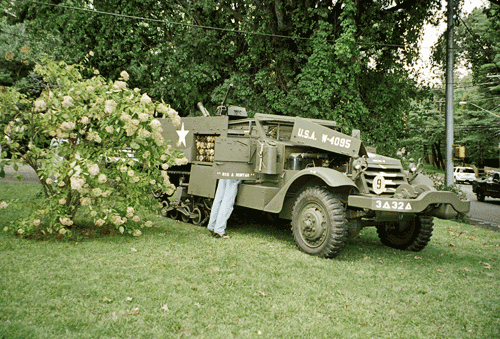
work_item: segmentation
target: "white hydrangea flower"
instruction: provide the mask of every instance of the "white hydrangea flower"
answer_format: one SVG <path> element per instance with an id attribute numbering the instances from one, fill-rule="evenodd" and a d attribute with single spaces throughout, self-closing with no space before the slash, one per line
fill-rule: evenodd
<path id="1" fill-rule="evenodd" d="M 71 96 L 64 96 L 63 99 L 62 106 L 65 107 L 69 107 L 73 104 L 74 100 Z"/>
<path id="2" fill-rule="evenodd" d="M 92 190 L 92 194 L 94 197 L 98 197 L 102 195 L 102 190 L 99 188 L 93 188 Z"/>
<path id="3" fill-rule="evenodd" d="M 144 93 L 141 98 L 140 102 L 142 103 L 149 104 L 152 102 L 151 98 L 146 94 L 148 93 Z"/>
<path id="4" fill-rule="evenodd" d="M 105 103 L 105 113 L 109 113 L 109 114 L 113 113 L 113 112 L 116 108 L 117 107 L 117 103 L 113 100 L 106 100 Z"/>
<path id="5" fill-rule="evenodd" d="M 111 219 L 111 221 L 114 225 L 118 226 L 121 225 L 126 222 L 127 219 L 126 218 L 122 218 L 118 215 L 114 215 Z"/>
<path id="6" fill-rule="evenodd" d="M 3 201 L 1 202 L 0 203 L 0 209 L 6 209 L 9 205 L 7 202 Z"/>
<path id="7" fill-rule="evenodd" d="M 105 224 L 105 220 L 101 219 L 97 219 L 94 224 L 99 227 L 104 225 Z"/>
<path id="8" fill-rule="evenodd" d="M 135 172 L 132 170 L 128 170 L 127 175 L 131 177 L 134 176 Z"/>
<path id="9" fill-rule="evenodd" d="M 120 121 L 121 120 L 125 122 L 128 122 L 132 120 L 132 117 L 128 114 L 123 112 L 120 117 Z"/>
<path id="10" fill-rule="evenodd" d="M 114 130 L 112 126 L 108 125 L 108 127 L 107 125 L 105 129 L 106 131 L 106 132 L 110 134 L 113 133 Z"/>
<path id="11" fill-rule="evenodd" d="M 66 204 L 67 200 L 66 202 L 66 199 L 62 198 L 59 200 L 59 204 L 63 205 Z"/>
<path id="12" fill-rule="evenodd" d="M 149 118 L 149 114 L 145 113 L 139 113 L 138 117 L 139 121 L 144 122 L 148 120 Z"/>
<path id="13" fill-rule="evenodd" d="M 83 118 L 82 116 L 81 123 L 84 124 L 88 124 L 90 123 L 90 119 L 88 117 L 84 116 Z"/>
<path id="14" fill-rule="evenodd" d="M 70 131 L 75 129 L 76 125 L 74 122 L 63 122 L 60 127 L 61 130 L 66 131 Z"/>
<path id="15" fill-rule="evenodd" d="M 36 227 L 40 225 L 41 221 L 40 219 L 36 219 L 33 221 L 33 225 Z"/>
<path id="16" fill-rule="evenodd" d="M 70 178 L 71 188 L 74 190 L 80 191 L 85 183 L 85 179 L 77 176 L 74 176 Z"/>
<path id="17" fill-rule="evenodd" d="M 115 81 L 115 84 L 114 82 L 113 87 L 117 90 L 122 90 L 126 89 L 127 85 L 126 82 L 122 81 Z"/>
<path id="18" fill-rule="evenodd" d="M 140 217 L 136 215 L 131 219 L 135 222 L 140 222 Z"/>
<path id="19" fill-rule="evenodd" d="M 150 136 L 151 134 L 150 132 L 145 129 L 141 128 L 140 130 L 139 128 L 138 135 L 138 139 L 143 140 L 144 140 Z"/>
<path id="20" fill-rule="evenodd" d="M 66 217 L 62 218 L 59 218 L 59 220 L 62 225 L 69 226 L 73 225 L 73 221 L 70 219 Z"/>
<path id="21" fill-rule="evenodd" d="M 120 75 L 126 82 L 129 78 L 129 75 L 125 70 L 121 72 Z"/>
<path id="22" fill-rule="evenodd" d="M 183 165 L 188 163 L 188 159 L 184 157 L 182 158 L 176 158 L 175 161 L 174 160 L 176 166 L 178 166 Z"/>
<path id="23" fill-rule="evenodd" d="M 154 119 L 150 122 L 150 126 L 155 130 L 157 130 L 161 129 L 161 125 L 162 126 L 160 121 L 156 119 Z"/>
<path id="24" fill-rule="evenodd" d="M 181 120 L 180 116 L 175 116 L 177 117 L 172 118 L 172 124 L 177 127 L 179 127 L 181 124 Z"/>
<path id="25" fill-rule="evenodd" d="M 135 211 L 133 207 L 127 207 L 126 217 L 133 217 Z"/>
<path id="26" fill-rule="evenodd" d="M 142 235 L 142 232 L 139 230 L 134 230 L 133 235 L 134 237 L 138 237 Z"/>
<path id="27" fill-rule="evenodd" d="M 106 183 L 107 181 L 107 176 L 104 174 L 100 174 L 98 178 L 98 182 L 102 184 Z"/>
<path id="28" fill-rule="evenodd" d="M 88 168 L 89 173 L 93 176 L 97 175 L 99 172 L 99 166 L 96 164 L 91 164 L 87 166 Z"/>
<path id="29" fill-rule="evenodd" d="M 87 197 L 84 197 L 80 198 L 80 203 L 82 206 L 86 206 L 91 204 L 91 198 Z"/>
<path id="30" fill-rule="evenodd" d="M 94 131 L 90 131 L 87 136 L 87 140 L 92 141 L 94 141 L 98 143 L 101 143 L 102 140 L 98 133 Z"/>
<path id="31" fill-rule="evenodd" d="M 166 194 L 168 195 L 172 195 L 175 191 L 175 186 L 172 184 L 171 184 L 167 186 Z"/>
<path id="32" fill-rule="evenodd" d="M 65 228 L 61 228 L 59 231 L 59 232 L 61 235 L 65 235 L 67 232 L 67 231 Z"/>
<path id="33" fill-rule="evenodd" d="M 42 111 L 46 110 L 47 106 L 47 105 L 44 100 L 41 99 L 34 101 L 35 111 Z"/>

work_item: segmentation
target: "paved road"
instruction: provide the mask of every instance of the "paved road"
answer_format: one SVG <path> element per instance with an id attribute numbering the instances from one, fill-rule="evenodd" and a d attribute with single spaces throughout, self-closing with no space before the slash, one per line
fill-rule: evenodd
<path id="1" fill-rule="evenodd" d="M 468 215 L 471 220 L 471 224 L 500 231 L 500 199 L 486 198 L 485 202 L 479 202 L 472 190 L 472 185 L 461 185 L 462 188 L 471 202 L 471 209 Z M 39 183 L 38 178 L 33 170 L 28 166 L 21 166 L 19 170 L 23 175 L 22 183 Z M 20 182 L 11 176 L 16 173 L 11 165 L 6 168 L 6 178 L 0 178 L 0 183 L 15 183 Z"/>
<path id="2" fill-rule="evenodd" d="M 476 196 L 472 191 L 472 185 L 460 185 L 462 189 L 466 194 L 468 198 L 471 202 L 471 209 L 468 215 L 471 220 L 471 224 L 477 225 L 483 227 L 498 230 L 500 231 L 500 199 L 493 198 L 487 197 L 484 202 L 479 202 L 476 197 Z"/>

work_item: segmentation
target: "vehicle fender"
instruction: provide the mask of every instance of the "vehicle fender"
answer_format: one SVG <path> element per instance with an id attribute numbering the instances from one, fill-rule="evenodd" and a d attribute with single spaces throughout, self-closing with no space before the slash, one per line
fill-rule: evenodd
<path id="1" fill-rule="evenodd" d="M 321 167 L 314 167 L 302 170 L 296 173 L 274 197 L 265 207 L 263 211 L 274 213 L 280 213 L 283 207 L 286 195 L 288 194 L 290 189 L 295 183 L 306 180 L 310 183 L 310 179 L 317 178 L 323 182 L 326 186 L 335 187 L 346 187 L 350 190 L 352 188 L 357 190 L 357 187 L 354 182 L 343 173 L 329 168 Z"/>

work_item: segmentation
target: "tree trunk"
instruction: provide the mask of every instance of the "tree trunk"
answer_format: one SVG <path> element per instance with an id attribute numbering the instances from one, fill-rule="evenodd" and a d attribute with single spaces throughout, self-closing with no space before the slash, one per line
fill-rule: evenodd
<path id="1" fill-rule="evenodd" d="M 437 168 L 438 167 L 437 156 L 435 148 L 435 144 L 433 144 L 435 143 L 431 144 L 432 156 L 432 165 Z"/>
<path id="2" fill-rule="evenodd" d="M 441 151 L 441 141 L 439 141 L 436 145 L 436 151 L 438 158 L 438 163 L 441 169 L 445 170 L 445 167 Z"/>

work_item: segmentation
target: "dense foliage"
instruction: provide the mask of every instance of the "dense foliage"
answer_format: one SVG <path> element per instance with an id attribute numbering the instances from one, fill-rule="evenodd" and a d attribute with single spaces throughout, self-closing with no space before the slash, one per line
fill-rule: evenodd
<path id="1" fill-rule="evenodd" d="M 500 5 L 492 3 L 488 7 L 481 9 L 476 9 L 465 17 L 458 20 L 455 35 L 456 43 L 455 47 L 457 63 L 465 64 L 472 71 L 472 75 L 456 80 L 457 85 L 454 93 L 455 101 L 455 143 L 466 146 L 469 150 L 470 162 L 480 166 L 488 159 L 498 159 L 500 136 L 500 33 Z M 443 67 L 446 65 L 446 43 L 444 34 L 439 40 L 434 52 L 434 61 Z M 433 101 L 443 101 L 445 96 L 444 92 L 437 91 Z M 437 134 L 443 134 L 444 130 L 440 129 Z"/>
<path id="2" fill-rule="evenodd" d="M 166 169 L 175 164 L 183 164 L 188 161 L 164 141 L 161 122 L 154 118 L 154 114 L 166 114 L 176 126 L 181 122 L 177 112 L 161 103 L 154 103 L 146 93 L 142 93 L 138 88 L 129 89 L 127 82 L 129 75 L 125 70 L 120 73 L 120 80 L 107 82 L 102 76 L 95 75 L 88 79 L 82 78 L 81 67 L 45 60 L 44 64 L 36 66 L 35 71 L 42 79 L 45 85 L 41 95 L 34 101 L 12 88 L 0 87 L 0 123 L 2 158 L 9 152 L 12 158 L 0 160 L 0 176 L 5 176 L 4 167 L 12 164 L 15 168 L 19 162 L 27 164 L 33 168 L 40 179 L 45 195 L 26 218 L 15 223 L 11 230 L 19 234 L 48 233 L 69 234 L 71 229 L 78 226 L 74 221 L 77 212 L 81 210 L 88 214 L 96 227 L 111 226 L 123 233 L 141 235 L 140 227 L 152 226 L 152 222 L 143 220 L 140 209 L 156 207 L 152 192 L 173 193 L 174 187 L 169 181 Z M 123 150 L 131 150 L 136 158 L 129 157 Z M 0 207 L 7 207 L 8 202 L 2 202 Z"/>
<path id="3" fill-rule="evenodd" d="M 303 1 L 289 0 L 221 1 L 197 0 L 193 1 L 115 0 L 98 1 L 74 0 L 47 0 L 52 6 L 18 0 L 4 4 L 10 25 L 21 22 L 27 24 L 31 41 L 51 38 L 51 53 L 62 55 L 68 63 L 81 62 L 91 49 L 96 55 L 88 62 L 108 78 L 116 78 L 121 69 L 127 69 L 130 75 L 129 84 L 145 89 L 153 98 L 171 103 L 184 116 L 196 111 L 196 103 L 201 100 L 211 110 L 221 101 L 229 82 L 237 87 L 232 103 L 246 106 L 250 111 L 330 119 L 346 127 L 361 129 L 367 142 L 384 151 L 394 151 L 404 128 L 404 120 L 410 108 L 410 98 L 417 96 L 415 83 L 410 79 L 408 67 L 418 54 L 417 43 L 425 22 L 431 20 L 435 11 L 441 5 L 439 0 L 397 1 L 346 0 L 334 1 L 311 0 Z M 103 12 L 118 14 L 113 17 Z"/>

